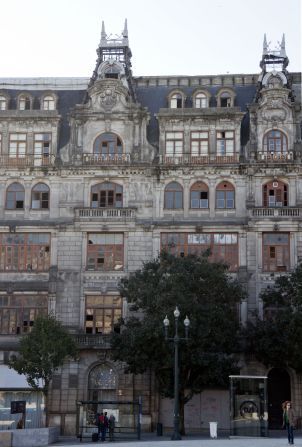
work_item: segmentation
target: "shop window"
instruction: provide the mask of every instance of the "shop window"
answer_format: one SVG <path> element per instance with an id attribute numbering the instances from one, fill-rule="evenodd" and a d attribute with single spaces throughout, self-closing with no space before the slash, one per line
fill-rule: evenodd
<path id="1" fill-rule="evenodd" d="M 279 233 L 276 232 L 272 233 L 263 233 L 263 271 L 270 272 L 278 272 L 289 271 L 290 267 L 290 239 L 288 233 Z"/>
<path id="2" fill-rule="evenodd" d="M 173 93 L 170 97 L 170 108 L 175 109 L 183 108 L 184 99 L 182 94 L 180 93 Z"/>
<path id="3" fill-rule="evenodd" d="M 32 209 L 49 209 L 49 188 L 46 184 L 42 183 L 39 183 L 33 187 L 32 190 L 32 196 L 31 205 Z"/>
<path id="4" fill-rule="evenodd" d="M 192 255 L 201 256 L 206 253 L 209 254 L 209 262 L 221 262 L 228 265 L 230 271 L 238 271 L 238 237 L 237 233 L 161 233 L 161 248 L 176 256 L 183 256 Z"/>
<path id="5" fill-rule="evenodd" d="M 0 236 L 0 271 L 29 271 L 27 272 L 35 271 L 48 271 L 50 266 L 50 235 L 47 233 L 2 233 Z"/>
<path id="6" fill-rule="evenodd" d="M 165 155 L 169 157 L 178 156 L 182 156 L 183 154 L 183 132 L 166 132 L 165 137 Z"/>
<path id="7" fill-rule="evenodd" d="M 115 134 L 107 132 L 102 134 L 95 139 L 93 147 L 93 153 L 99 155 L 106 157 L 113 157 L 117 155 L 123 155 L 123 147 L 121 139 Z"/>
<path id="8" fill-rule="evenodd" d="M 217 152 L 217 156 L 233 156 L 234 154 L 235 141 L 234 140 L 234 131 L 217 131 L 216 136 Z"/>
<path id="9" fill-rule="evenodd" d="M 0 334 L 25 334 L 30 332 L 34 325 L 35 320 L 38 316 L 47 315 L 48 307 L 48 300 L 47 295 L 25 294 L 19 294 L 15 293 L 11 295 L 0 295 Z"/>
<path id="10" fill-rule="evenodd" d="M 24 209 L 24 205 L 25 193 L 24 187 L 19 183 L 15 182 L 8 186 L 6 193 L 6 209 L 10 210 L 15 209 Z"/>
<path id="11" fill-rule="evenodd" d="M 91 233 L 88 235 L 87 256 L 87 270 L 104 271 L 116 271 L 123 270 L 124 266 L 124 245 L 123 234 L 119 233 Z"/>
<path id="12" fill-rule="evenodd" d="M 24 158 L 26 154 L 27 142 L 27 135 L 24 133 L 11 133 L 9 137 L 9 157 L 12 158 Z"/>
<path id="13" fill-rule="evenodd" d="M 191 208 L 195 208 L 206 209 L 209 207 L 209 193 L 208 188 L 206 184 L 200 181 L 193 184 L 190 191 L 190 200 Z"/>
<path id="14" fill-rule="evenodd" d="M 108 182 L 105 182 L 100 184 L 96 185 L 91 188 L 91 207 L 96 208 L 100 207 L 101 208 L 108 207 L 121 208 L 123 204 L 123 187 L 117 184 Z"/>
<path id="15" fill-rule="evenodd" d="M 191 132 L 191 155 L 194 156 L 208 156 L 209 152 L 209 134 L 206 130 L 201 132 Z"/>
<path id="16" fill-rule="evenodd" d="M 86 296 L 85 327 L 85 332 L 89 334 L 108 334 L 114 331 L 114 328 L 122 317 L 122 301 L 120 296 L 106 295 L 92 295 Z"/>
<path id="17" fill-rule="evenodd" d="M 222 182 L 217 186 L 216 191 L 216 208 L 219 209 L 234 209 L 235 207 L 235 190 L 233 186 L 228 182 Z"/>
<path id="18" fill-rule="evenodd" d="M 43 110 L 55 110 L 55 100 L 53 96 L 51 95 L 46 95 L 48 96 L 44 96 L 42 104 L 43 106 Z"/>
<path id="19" fill-rule="evenodd" d="M 288 186 L 284 183 L 276 180 L 268 183 L 263 186 L 263 207 L 284 207 L 288 206 Z"/>
<path id="20" fill-rule="evenodd" d="M 287 138 L 285 134 L 279 130 L 271 130 L 264 135 L 263 142 L 263 151 L 267 153 L 280 155 L 287 152 L 288 150 Z"/>
<path id="21" fill-rule="evenodd" d="M 165 189 L 164 206 L 165 209 L 182 209 L 183 207 L 183 189 L 181 185 L 176 182 L 172 182 L 167 185 Z"/>

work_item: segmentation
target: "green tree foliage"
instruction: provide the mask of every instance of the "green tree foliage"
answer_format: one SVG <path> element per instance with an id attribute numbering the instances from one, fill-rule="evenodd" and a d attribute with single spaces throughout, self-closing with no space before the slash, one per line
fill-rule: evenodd
<path id="1" fill-rule="evenodd" d="M 236 372 L 236 361 L 232 353 L 236 351 L 239 327 L 237 305 L 243 297 L 243 292 L 239 284 L 228 277 L 226 266 L 208 262 L 207 256 L 199 258 L 194 256 L 176 257 L 163 252 L 158 259 L 144 264 L 143 268 L 121 282 L 121 294 L 126 297 L 135 315 L 129 318 L 121 328 L 120 334 L 116 333 L 112 335 L 113 359 L 125 362 L 127 371 L 135 374 L 139 374 L 149 370 L 155 373 L 161 394 L 167 397 L 173 397 L 173 344 L 164 340 L 163 321 L 166 314 L 170 321 L 170 337 L 174 335 L 174 319 L 173 312 L 177 304 L 181 313 L 179 321 L 179 336 L 185 337 L 183 321 L 187 314 L 190 320 L 189 342 L 182 341 L 180 345 L 180 413 L 182 421 L 184 405 L 197 393 L 210 386 L 226 386 L 228 382 L 228 374 Z"/>
<path id="2" fill-rule="evenodd" d="M 273 287 L 269 287 L 265 289 L 261 296 L 264 304 L 264 319 L 257 318 L 253 321 L 248 323 L 245 333 L 246 343 L 246 351 L 255 355 L 258 360 L 268 367 L 293 367 L 297 372 L 302 372 L 302 352 L 301 348 L 302 344 L 302 265 L 298 265 L 291 274 L 277 278 Z"/>
<path id="3" fill-rule="evenodd" d="M 56 369 L 63 365 L 66 358 L 74 358 L 77 353 L 77 348 L 73 339 L 57 320 L 52 316 L 40 316 L 35 321 L 32 331 L 21 338 L 19 346 L 19 352 L 17 356 L 12 356 L 9 363 L 9 367 L 26 376 L 28 384 L 35 390 L 41 389 L 45 397 L 46 410 L 47 410 L 47 400 L 50 382 Z M 46 412 L 46 426 L 48 426 L 48 413 Z M 38 384 L 42 380 L 42 387 Z"/>

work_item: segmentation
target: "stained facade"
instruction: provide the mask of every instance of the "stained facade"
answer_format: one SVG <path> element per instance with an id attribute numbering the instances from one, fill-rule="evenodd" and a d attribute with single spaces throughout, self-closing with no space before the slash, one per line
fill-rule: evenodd
<path id="1" fill-rule="evenodd" d="M 0 361 L 5 365 L 10 353 L 16 350 L 19 337 L 31 330 L 37 315 L 53 311 L 75 337 L 81 347 L 79 360 L 67 364 L 55 376 L 52 384 L 50 410 L 51 418 L 67 434 L 75 432 L 76 401 L 91 399 L 143 399 L 143 424 L 147 429 L 159 419 L 171 426 L 169 401 L 160 402 L 154 391 L 153 376 L 124 375 L 122 366 L 110 362 L 108 337 L 119 317 L 128 318 L 127 302 L 119 296 L 117 285 L 120 279 L 142 266 L 143 262 L 156 257 L 163 246 L 177 255 L 198 254 L 211 247 L 211 259 L 227 261 L 232 275 L 236 275 L 249 292 L 247 300 L 241 303 L 240 316 L 243 324 L 255 310 L 263 313 L 259 292 L 281 275 L 291 271 L 302 257 L 301 74 L 289 72 L 284 37 L 278 49 L 272 51 L 264 40 L 260 73 L 242 75 L 133 77 L 131 69 L 131 54 L 126 23 L 122 35 L 114 39 L 108 38 L 103 25 L 96 66 L 91 78 L 0 79 Z M 212 390 L 195 399 L 189 406 L 191 428 L 201 429 L 206 420 L 215 417 L 228 429 L 227 393 Z M 291 392 L 302 416 L 301 378 L 292 371 L 286 371 L 290 378 Z M 251 360 L 242 364 L 242 373 L 268 374 L 268 370 Z M 225 401 L 225 410 L 217 409 L 210 402 Z"/>

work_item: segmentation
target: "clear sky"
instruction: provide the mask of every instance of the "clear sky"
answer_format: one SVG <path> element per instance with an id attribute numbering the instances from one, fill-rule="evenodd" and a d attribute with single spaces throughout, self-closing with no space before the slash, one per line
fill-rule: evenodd
<path id="1" fill-rule="evenodd" d="M 94 68 L 96 59 L 96 49 L 100 41 L 101 23 L 104 19 L 107 34 L 120 34 L 124 25 L 124 18 L 128 19 L 129 40 L 132 53 L 132 66 L 134 76 L 147 75 L 198 75 L 230 73 L 258 73 L 262 51 L 263 35 L 267 32 L 267 39 L 273 49 L 285 33 L 287 54 L 290 60 L 289 71 L 301 71 L 301 0 L 113 0 L 0 0 L 1 25 L 0 30 L 0 44 L 1 52 L 0 77 L 50 77 L 57 76 L 90 77 Z"/>

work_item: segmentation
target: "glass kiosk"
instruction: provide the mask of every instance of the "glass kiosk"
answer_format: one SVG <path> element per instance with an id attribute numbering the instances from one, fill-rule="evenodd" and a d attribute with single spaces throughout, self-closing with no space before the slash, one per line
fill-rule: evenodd
<path id="1" fill-rule="evenodd" d="M 264 437 L 268 436 L 268 421 L 267 388 L 267 376 L 248 376 L 230 376 L 230 402 L 231 436 L 247 436 Z"/>

